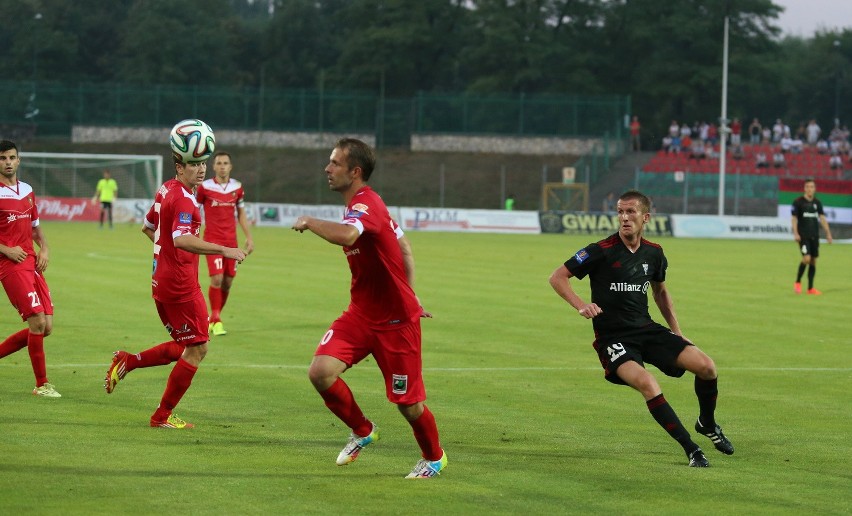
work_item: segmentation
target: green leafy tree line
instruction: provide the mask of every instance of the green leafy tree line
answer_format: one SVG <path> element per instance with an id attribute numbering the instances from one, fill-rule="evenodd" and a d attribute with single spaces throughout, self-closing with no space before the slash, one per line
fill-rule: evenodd
<path id="1" fill-rule="evenodd" d="M 747 124 L 754 116 L 766 123 L 780 116 L 791 126 L 815 117 L 825 129 L 838 115 L 843 123 L 852 116 L 852 102 L 843 102 L 852 92 L 852 31 L 820 32 L 811 38 L 783 37 L 776 23 L 782 9 L 770 0 L 271 0 L 185 0 L 179 3 L 163 0 L 78 0 L 69 3 L 47 0 L 0 0 L 0 9 L 6 22 L 0 41 L 4 50 L 5 80 L 236 86 L 275 88 L 329 88 L 383 93 L 389 97 L 411 97 L 418 92 L 555 94 L 562 95 L 631 95 L 633 108 L 652 140 L 663 132 L 670 121 L 716 120 L 721 110 L 722 35 L 725 16 L 730 22 L 728 113 Z"/>

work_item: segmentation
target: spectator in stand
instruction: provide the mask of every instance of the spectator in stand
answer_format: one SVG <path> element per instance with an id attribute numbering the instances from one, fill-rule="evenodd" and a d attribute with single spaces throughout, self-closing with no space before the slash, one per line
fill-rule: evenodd
<path id="1" fill-rule="evenodd" d="M 730 129 L 730 143 L 732 147 L 738 147 L 741 143 L 741 134 L 742 128 L 740 120 L 738 118 L 734 118 L 731 124 Z"/>
<path id="2" fill-rule="evenodd" d="M 821 128 L 817 123 L 815 119 L 811 119 L 808 124 L 806 128 L 806 140 L 808 144 L 812 147 L 816 145 L 820 138 L 821 134 Z"/>
<path id="3" fill-rule="evenodd" d="M 816 143 L 816 148 L 818 153 L 822 155 L 826 155 L 829 154 L 829 146 L 828 142 L 824 139 L 819 139 Z"/>
<path id="4" fill-rule="evenodd" d="M 680 134 L 681 138 L 687 137 L 687 136 L 691 137 L 692 135 L 692 131 L 689 125 L 685 123 L 681 126 L 680 130 Z"/>
<path id="5" fill-rule="evenodd" d="M 672 141 L 671 145 L 672 153 L 676 154 L 680 152 L 682 147 L 681 146 L 681 138 L 678 134 L 678 136 L 672 137 Z"/>
<path id="6" fill-rule="evenodd" d="M 829 142 L 829 147 L 831 155 L 832 154 L 839 153 L 840 151 L 841 144 L 841 140 L 834 140 L 834 139 Z"/>
<path id="7" fill-rule="evenodd" d="M 693 142 L 692 138 L 688 135 L 681 137 L 680 146 L 680 148 L 684 150 L 686 152 L 690 152 L 693 144 Z"/>
<path id="8" fill-rule="evenodd" d="M 615 212 L 616 206 L 616 200 L 614 192 L 610 191 L 607 195 L 602 202 L 602 211 L 605 213 L 611 213 Z"/>
<path id="9" fill-rule="evenodd" d="M 663 137 L 662 142 L 662 150 L 666 152 L 668 154 L 673 152 L 672 145 L 672 138 L 668 135 L 667 135 Z"/>
<path id="10" fill-rule="evenodd" d="M 763 152 L 760 152 L 756 153 L 756 167 L 759 168 L 768 168 L 769 165 L 766 154 Z"/>
<path id="11" fill-rule="evenodd" d="M 781 168 L 785 166 L 785 157 L 782 149 L 779 145 L 776 149 L 773 155 L 773 164 L 775 168 Z"/>
<path id="12" fill-rule="evenodd" d="M 631 151 L 637 152 L 641 150 L 641 141 L 640 137 L 641 129 L 641 125 L 638 119 L 638 116 L 633 116 L 631 122 L 629 126 L 631 143 Z"/>
<path id="13" fill-rule="evenodd" d="M 706 142 L 708 144 L 712 147 L 714 147 L 718 141 L 718 132 L 717 128 L 715 124 L 708 124 L 708 136 Z"/>
<path id="14" fill-rule="evenodd" d="M 797 137 L 797 138 L 792 139 L 790 150 L 792 154 L 801 154 L 804 147 L 804 143 L 802 139 Z"/>
<path id="15" fill-rule="evenodd" d="M 778 118 L 775 123 L 772 127 L 772 143 L 780 143 L 783 137 L 784 133 L 784 127 L 785 127 L 780 118 Z"/>
<path id="16" fill-rule="evenodd" d="M 769 126 L 765 126 L 767 127 L 763 127 L 761 134 L 762 138 L 762 140 L 761 140 L 763 144 L 769 144 L 771 141 L 772 132 Z"/>
<path id="17" fill-rule="evenodd" d="M 733 159 L 737 160 L 741 160 L 745 157 L 745 153 L 742 145 L 738 145 L 733 148 L 732 155 Z M 764 158 L 765 160 L 765 156 L 764 154 Z"/>
<path id="18" fill-rule="evenodd" d="M 759 144 L 761 140 L 762 126 L 759 121 L 758 118 L 754 118 L 752 122 L 748 127 L 749 137 L 749 142 L 754 145 Z"/>
<path id="19" fill-rule="evenodd" d="M 793 139 L 788 136 L 783 136 L 780 142 L 780 146 L 781 152 L 786 153 L 790 152 L 792 148 L 793 144 Z"/>
<path id="20" fill-rule="evenodd" d="M 709 126 L 706 122 L 702 121 L 699 126 L 699 131 L 698 133 L 701 140 L 706 143 L 708 140 L 708 132 Z"/>
<path id="21" fill-rule="evenodd" d="M 669 129 L 669 135 L 674 141 L 674 138 L 679 137 L 680 137 L 680 126 L 679 126 L 677 121 L 676 120 L 672 120 Z"/>
<path id="22" fill-rule="evenodd" d="M 698 159 L 702 159 L 706 157 L 706 151 L 704 142 L 697 138 L 692 144 L 690 150 L 690 158 Z"/>
<path id="23" fill-rule="evenodd" d="M 802 122 L 798 127 L 793 138 L 794 140 L 797 139 L 804 141 L 807 139 L 807 133 L 806 128 L 804 122 Z"/>
<path id="24" fill-rule="evenodd" d="M 829 159 L 829 165 L 831 169 L 841 169 L 843 166 L 842 159 L 840 154 L 832 154 Z"/>
<path id="25" fill-rule="evenodd" d="M 829 138 L 829 142 L 835 141 L 839 141 L 839 140 L 843 139 L 843 133 L 841 128 L 837 125 L 835 125 L 835 126 L 830 133 Z"/>

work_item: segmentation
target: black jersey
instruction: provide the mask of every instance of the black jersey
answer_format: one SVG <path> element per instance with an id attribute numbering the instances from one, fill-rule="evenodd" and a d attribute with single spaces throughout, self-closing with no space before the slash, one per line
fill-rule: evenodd
<path id="1" fill-rule="evenodd" d="M 593 327 L 597 335 L 605 335 L 627 331 L 644 327 L 653 322 L 650 316 L 648 306 L 648 292 L 651 282 L 665 282 L 667 263 L 662 247 L 643 238 L 636 252 L 630 252 L 617 233 L 605 239 L 591 244 L 580 250 L 564 264 L 573 275 L 581 279 L 588 275 L 590 277 L 592 301 L 602 309 L 602 313 L 592 319 Z"/>
<path id="2" fill-rule="evenodd" d="M 812 238 L 819 238 L 819 217 L 824 214 L 823 204 L 815 197 L 809 201 L 803 195 L 794 200 L 792 207 L 791 214 L 797 218 L 797 225 L 799 234 L 803 239 Z"/>

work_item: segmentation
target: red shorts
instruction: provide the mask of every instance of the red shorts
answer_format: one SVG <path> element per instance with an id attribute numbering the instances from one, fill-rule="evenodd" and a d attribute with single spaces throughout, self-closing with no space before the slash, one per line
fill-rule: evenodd
<path id="1" fill-rule="evenodd" d="M 48 287 L 46 281 L 42 275 L 36 271 L 21 270 L 9 274 L 2 279 L 2 284 L 10 301 L 24 321 L 37 314 L 53 315 L 53 306 Z"/>
<path id="2" fill-rule="evenodd" d="M 207 266 L 209 272 L 209 276 L 213 276 L 223 274 L 226 276 L 233 277 L 236 275 L 237 265 L 237 261 L 233 259 L 228 259 L 221 255 L 206 255 Z"/>
<path id="3" fill-rule="evenodd" d="M 209 341 L 208 326 L 208 316 L 206 303 L 203 293 L 199 290 L 196 296 L 188 301 L 177 303 L 168 303 L 155 300 L 157 311 L 171 338 L 177 343 L 184 346 L 190 346 L 202 344 Z"/>
<path id="4" fill-rule="evenodd" d="M 396 404 L 409 405 L 425 401 L 426 393 L 422 377 L 421 330 L 419 318 L 409 323 L 390 327 L 390 329 L 377 330 L 345 311 L 331 326 L 321 340 L 315 354 L 332 356 L 351 366 L 358 363 L 371 353 L 384 377 L 386 388 L 386 395 L 389 401 Z"/>

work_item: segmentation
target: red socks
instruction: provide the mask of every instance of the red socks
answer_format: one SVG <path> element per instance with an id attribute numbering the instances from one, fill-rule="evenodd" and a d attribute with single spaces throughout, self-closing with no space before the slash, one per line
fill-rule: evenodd
<path id="1" fill-rule="evenodd" d="M 26 328 L 7 337 L 0 345 L 0 359 L 20 350 L 27 346 L 28 340 L 29 330 Z"/>
<path id="2" fill-rule="evenodd" d="M 183 359 L 179 359 L 170 374 L 168 379 L 166 388 L 158 408 L 152 417 L 152 421 L 165 421 L 182 398 L 190 386 L 193 378 L 198 368 L 190 364 Z"/>
<path id="3" fill-rule="evenodd" d="M 48 380 L 46 373 L 45 355 L 43 347 L 44 335 L 31 333 L 27 330 L 28 334 L 27 341 L 27 345 L 36 381 L 36 387 L 44 385 Z"/>
<path id="4" fill-rule="evenodd" d="M 440 445 L 437 426 L 434 416 L 428 408 L 424 404 L 424 411 L 418 419 L 409 422 L 413 430 L 414 436 L 422 451 L 423 458 L 430 461 L 435 461 L 440 460 L 443 454 L 443 450 Z"/>
<path id="5" fill-rule="evenodd" d="M 372 423 L 366 418 L 358 405 L 355 401 L 351 391 L 348 386 L 342 379 L 338 378 L 332 386 L 320 393 L 327 407 L 357 435 L 362 437 L 369 435 L 372 430 Z"/>
<path id="6" fill-rule="evenodd" d="M 128 354 L 125 367 L 128 372 L 137 368 L 141 368 L 164 365 L 177 361 L 181 356 L 185 348 L 174 341 L 168 341 L 136 354 Z"/>
<path id="7" fill-rule="evenodd" d="M 211 312 L 210 319 L 211 322 L 220 322 L 220 313 L 224 303 L 223 298 L 223 289 L 211 286 L 208 289 L 208 294 Z"/>
<path id="8" fill-rule="evenodd" d="M 357 435 L 362 437 L 369 435 L 372 430 L 372 423 L 366 418 L 357 404 L 348 386 L 342 379 L 338 378 L 332 386 L 320 393 L 327 407 Z M 414 421 L 409 422 L 412 428 L 414 436 L 420 447 L 424 458 L 431 461 L 440 460 L 443 455 L 443 450 L 440 445 L 437 426 L 434 416 L 424 404 L 424 412 Z"/>

